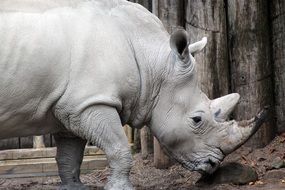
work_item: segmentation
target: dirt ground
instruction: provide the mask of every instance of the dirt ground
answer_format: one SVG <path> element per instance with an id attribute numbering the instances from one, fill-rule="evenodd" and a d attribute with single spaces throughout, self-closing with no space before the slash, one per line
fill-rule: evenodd
<path id="1" fill-rule="evenodd" d="M 165 190 L 168 189 L 170 190 L 175 189 L 182 190 L 186 189 L 195 190 L 261 190 L 285 190 L 285 168 L 279 168 L 278 163 L 285 159 L 285 134 L 277 137 L 265 148 L 252 150 L 251 148 L 242 147 L 227 157 L 223 162 L 236 162 L 248 165 L 254 168 L 258 174 L 258 181 L 249 183 L 244 185 L 224 184 L 209 185 L 203 186 L 195 184 L 201 175 L 196 172 L 191 172 L 175 164 L 169 168 L 164 170 L 156 169 L 153 166 L 153 161 L 151 155 L 147 160 L 142 160 L 140 154 L 134 155 L 134 166 L 131 171 L 131 180 L 137 190 L 161 189 Z M 40 178 L 31 178 L 9 179 L 0 179 L 0 190 L 34 190 L 38 189 L 47 190 L 54 190 L 58 188 L 59 182 L 59 177 L 44 177 Z M 92 173 L 81 176 L 82 181 L 90 187 L 90 189 L 103 189 L 104 183 L 106 182 L 109 171 L 107 167 L 104 171 L 95 171 Z"/>

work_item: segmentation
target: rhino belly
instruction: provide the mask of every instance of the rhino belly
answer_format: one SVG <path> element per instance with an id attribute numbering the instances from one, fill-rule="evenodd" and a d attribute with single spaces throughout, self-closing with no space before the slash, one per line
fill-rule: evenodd
<path id="1" fill-rule="evenodd" d="M 64 92 L 68 82 L 70 63 L 70 41 L 67 36 L 61 20 L 55 15 L 43 15 L 19 13 L 5 13 L 0 13 L 0 103 L 0 138 L 6 138 L 20 136 L 38 135 L 55 132 L 59 130 L 58 124 L 52 113 L 52 108 Z"/>

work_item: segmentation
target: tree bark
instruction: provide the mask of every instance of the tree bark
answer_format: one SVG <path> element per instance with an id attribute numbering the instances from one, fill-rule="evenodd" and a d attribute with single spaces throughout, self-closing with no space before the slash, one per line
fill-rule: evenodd
<path id="1" fill-rule="evenodd" d="M 277 118 L 277 122 L 276 122 L 279 132 L 285 132 L 285 1 L 281 0 L 270 0 L 271 6 L 271 15 L 272 37 L 272 56 L 274 65 L 275 87 L 275 106 Z"/>
<path id="2" fill-rule="evenodd" d="M 254 0 L 250 1 L 246 0 L 228 0 L 227 8 L 229 44 L 231 68 L 231 77 L 232 89 L 241 95 L 241 99 L 235 112 L 235 116 L 238 120 L 251 118 L 262 108 L 267 105 L 273 107 L 273 100 L 272 67 L 270 63 L 270 39 L 268 9 L 267 0 Z M 275 134 L 273 118 L 271 114 L 268 120 L 254 136 L 250 140 L 246 145 L 253 147 L 262 147 L 268 144 Z"/>
<path id="3" fill-rule="evenodd" d="M 208 0 L 204 1 L 190 0 L 186 0 L 186 29 L 190 35 L 190 39 L 191 43 L 201 40 L 205 36 L 208 38 L 208 42 L 203 52 L 198 53 L 195 57 L 197 65 L 198 79 L 201 86 L 202 91 L 211 99 L 216 98 L 229 93 L 229 66 L 228 61 L 227 40 L 226 19 L 226 15 L 224 7 L 225 5 L 223 0 Z"/>

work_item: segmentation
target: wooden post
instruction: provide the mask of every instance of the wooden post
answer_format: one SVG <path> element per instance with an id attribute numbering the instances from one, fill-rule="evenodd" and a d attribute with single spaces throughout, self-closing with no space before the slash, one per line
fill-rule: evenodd
<path id="1" fill-rule="evenodd" d="M 134 139 L 133 148 L 134 152 L 139 153 L 141 149 L 140 133 L 140 129 L 134 129 Z"/>
<path id="2" fill-rule="evenodd" d="M 170 0 L 157 0 L 157 3 L 156 1 L 152 4 L 154 5 L 153 10 L 152 12 L 158 16 L 167 30 L 170 34 L 178 28 L 183 28 L 184 26 L 184 1 Z M 158 9 L 158 10 L 155 9 L 159 8 Z"/>
<path id="3" fill-rule="evenodd" d="M 208 43 L 203 51 L 195 55 L 199 83 L 200 83 L 202 91 L 211 99 L 216 98 L 229 93 L 230 86 L 228 57 L 227 44 L 226 14 L 224 7 L 225 5 L 223 0 L 212 1 L 208 0 L 206 1 L 188 0 L 186 7 L 186 29 L 190 35 L 190 39 L 191 43 L 201 40 L 203 36 L 207 37 Z"/>
<path id="4" fill-rule="evenodd" d="M 155 137 L 154 138 L 154 166 L 159 169 L 165 169 L 169 167 L 170 163 L 170 161 L 168 157 L 166 156 L 161 148 L 159 143 Z"/>
<path id="5" fill-rule="evenodd" d="M 45 146 L 44 141 L 44 137 L 42 136 L 33 136 L 33 148 L 44 148 Z"/>
<path id="6" fill-rule="evenodd" d="M 128 139 L 128 143 L 131 144 L 133 143 L 132 130 L 132 129 L 129 125 L 125 125 L 124 128 L 125 133 Z"/>
<path id="7" fill-rule="evenodd" d="M 140 131 L 141 148 L 141 150 L 142 158 L 145 159 L 147 158 L 149 152 L 148 149 L 148 141 L 147 128 L 145 125 Z"/>
<path id="8" fill-rule="evenodd" d="M 158 16 L 162 22 L 169 33 L 171 33 L 177 29 L 178 28 L 182 28 L 184 25 L 184 1 L 170 0 L 154 0 L 152 6 L 152 12 Z M 169 158 L 165 155 L 158 142 L 154 136 L 154 164 L 156 168 L 167 168 L 170 164 Z"/>
<path id="9" fill-rule="evenodd" d="M 141 146 L 141 150 L 142 158 L 145 159 L 149 156 L 147 155 L 153 152 L 153 137 L 151 133 L 149 128 L 146 126 L 145 126 L 141 129 L 140 130 L 140 136 Z"/>
<path id="10" fill-rule="evenodd" d="M 285 132 L 285 65 L 284 67 L 285 61 L 285 11 L 284 13 L 285 7 L 285 1 L 273 0 L 268 2 L 272 3 L 271 4 L 271 19 L 272 33 L 271 31 L 272 37 L 272 56 L 274 65 L 275 87 L 275 105 L 277 120 L 276 124 L 279 132 Z"/>
<path id="11" fill-rule="evenodd" d="M 228 0 L 227 10 L 228 24 L 228 34 L 231 68 L 231 75 L 232 89 L 241 95 L 241 99 L 235 112 L 235 116 L 238 120 L 251 118 L 266 105 L 273 107 L 273 86 L 272 82 L 273 78 L 272 74 L 273 72 L 270 57 L 270 41 L 268 4 L 267 0 Z M 275 126 L 272 113 L 271 111 L 268 120 L 248 142 L 246 146 L 257 147 L 262 147 L 268 144 L 275 135 Z"/>
<path id="12" fill-rule="evenodd" d="M 141 4 L 143 6 L 149 10 L 150 12 L 152 9 L 152 0 L 129 0 L 129 1 Z"/>

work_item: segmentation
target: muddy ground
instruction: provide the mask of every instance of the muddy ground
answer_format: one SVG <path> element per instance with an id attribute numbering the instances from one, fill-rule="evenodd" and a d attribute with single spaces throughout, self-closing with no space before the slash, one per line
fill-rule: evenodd
<path id="1" fill-rule="evenodd" d="M 187 171 L 178 165 L 174 164 L 168 169 L 162 170 L 154 168 L 151 155 L 147 160 L 142 160 L 140 154 L 134 155 L 134 166 L 131 172 L 131 180 L 132 182 L 138 190 L 160 189 L 173 189 L 210 190 L 256 190 L 254 189 L 263 190 L 285 190 L 285 169 L 281 161 L 285 159 L 285 133 L 275 138 L 269 145 L 264 148 L 254 150 L 250 148 L 243 147 L 239 149 L 225 159 L 224 162 L 237 162 L 248 165 L 254 168 L 258 174 L 258 180 L 254 182 L 250 182 L 244 185 L 224 184 L 209 185 L 203 186 L 196 184 L 197 180 L 201 177 L 199 173 Z M 46 177 L 44 178 L 31 178 L 9 179 L 0 179 L 0 189 L 3 190 L 34 190 L 38 189 L 49 190 L 56 190 L 59 184 L 59 177 Z M 81 180 L 85 183 L 92 189 L 103 189 L 104 183 L 106 182 L 109 171 L 107 167 L 104 171 L 96 171 L 90 174 L 83 175 Z"/>

